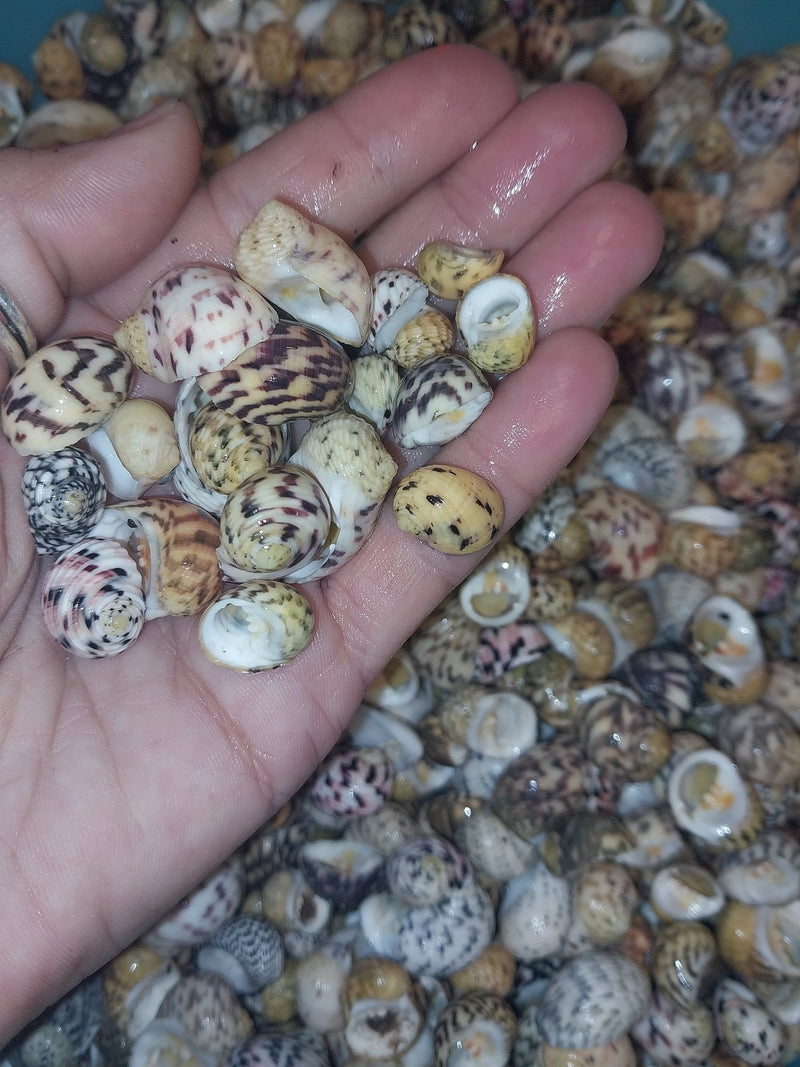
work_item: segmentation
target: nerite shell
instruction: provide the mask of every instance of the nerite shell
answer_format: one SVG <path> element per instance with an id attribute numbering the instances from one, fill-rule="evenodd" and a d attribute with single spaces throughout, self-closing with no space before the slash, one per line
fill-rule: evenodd
<path id="1" fill-rule="evenodd" d="M 472 471 L 446 465 L 432 465 L 411 471 L 399 483 L 394 495 L 393 506 L 400 528 L 446 554 L 466 554 L 484 549 L 500 529 L 505 513 L 500 493 L 484 479 Z"/>

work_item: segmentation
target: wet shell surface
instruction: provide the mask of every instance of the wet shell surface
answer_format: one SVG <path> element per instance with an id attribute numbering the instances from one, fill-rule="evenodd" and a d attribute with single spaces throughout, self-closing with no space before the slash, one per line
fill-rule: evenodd
<path id="1" fill-rule="evenodd" d="M 218 596 L 206 609 L 199 623 L 198 636 L 204 654 L 213 662 L 241 671 L 256 671 L 274 668 L 291 660 L 306 648 L 313 635 L 314 616 L 309 602 L 298 590 L 280 581 L 254 579 L 240 584 Z"/>
<path id="2" fill-rule="evenodd" d="M 110 492 L 123 499 L 137 497 L 157 482 L 169 476 L 181 457 L 172 418 L 162 405 L 139 396 L 123 402 L 100 427 L 86 439 L 90 449 L 103 466 Z"/>
<path id="3" fill-rule="evenodd" d="M 206 487 L 214 492 L 227 495 L 234 491 L 246 478 L 265 467 L 280 462 L 284 450 L 285 434 L 280 426 L 258 426 L 243 421 L 222 410 L 212 403 L 206 403 L 191 422 L 188 442 L 194 471 Z"/>
<path id="4" fill-rule="evenodd" d="M 68 447 L 44 456 L 32 456 L 26 464 L 22 478 L 22 494 L 30 529 L 38 554 L 58 552 L 86 536 L 101 514 L 106 502 L 106 481 L 101 467 L 91 455 L 80 449 Z"/>
<path id="5" fill-rule="evenodd" d="M 350 392 L 350 361 L 342 346 L 335 340 L 306 324 L 280 321 L 265 339 L 242 351 L 224 369 L 199 375 L 197 384 L 218 408 L 242 421 L 262 426 L 278 425 L 293 419 L 314 418 L 327 414 L 341 406 Z"/>
<path id="6" fill-rule="evenodd" d="M 123 351 L 110 341 L 91 337 L 80 337 L 55 342 L 38 350 L 11 376 L 2 398 L 2 429 L 16 451 L 23 456 L 46 454 L 75 443 L 100 424 L 126 399 L 132 383 L 133 365 Z"/>
<path id="7" fill-rule="evenodd" d="M 432 465 L 414 470 L 401 479 L 395 491 L 393 505 L 399 528 L 444 553 L 457 555 L 478 551 L 487 546 L 500 529 L 504 512 L 502 499 L 496 489 L 474 472 L 446 465 Z"/>
<path id="8" fill-rule="evenodd" d="M 155 282 L 137 310 L 124 321 L 115 335 L 116 342 L 140 369 L 164 382 L 173 382 L 208 372 L 220 370 L 247 349 L 268 337 L 277 322 L 276 310 L 240 278 L 220 268 L 199 265 L 180 268 L 170 271 Z"/>
<path id="9" fill-rule="evenodd" d="M 532 351 L 536 335 L 536 322 L 530 295 L 524 283 L 516 277 L 499 273 L 477 284 L 461 299 L 456 314 L 456 321 L 466 344 L 470 358 L 480 369 L 493 374 L 504 374 L 518 369 L 526 363 Z"/>
<path id="10" fill-rule="evenodd" d="M 408 323 L 422 312 L 428 298 L 428 289 L 420 277 L 413 272 L 402 268 L 388 268 L 376 272 L 372 277 L 373 295 L 372 315 L 366 342 L 367 349 L 381 354 L 392 346 L 398 332 Z"/>
<path id="11" fill-rule="evenodd" d="M 120 543 L 114 540 L 89 537 L 69 547 L 58 556 L 46 573 L 41 595 L 41 601 L 45 624 L 49 632 L 64 648 L 85 659 L 115 655 L 125 650 L 140 634 L 145 621 L 145 600 L 142 576 L 130 552 Z"/>
<path id="12" fill-rule="evenodd" d="M 454 354 L 433 356 L 419 363 L 404 376 L 396 395 L 391 426 L 393 437 L 401 448 L 412 448 L 422 445 L 443 444 L 462 434 L 479 416 L 491 399 L 492 391 L 484 375 L 467 360 Z"/>
<path id="13" fill-rule="evenodd" d="M 195 951 L 195 960 L 198 970 L 215 973 L 224 979 L 239 993 L 253 993 L 278 978 L 284 967 L 284 955 L 283 946 L 278 932 L 265 920 L 245 914 L 240 914 L 233 917 Z"/>
<path id="14" fill-rule="evenodd" d="M 373 293 L 369 273 L 355 252 L 335 233 L 279 201 L 273 200 L 264 205 L 238 238 L 234 254 L 234 261 L 238 274 L 266 297 L 300 321 L 319 328 L 342 342 L 358 346 L 365 342 L 372 318 Z"/>
<path id="15" fill-rule="evenodd" d="M 517 1032 L 517 1018 L 511 1006 L 501 997 L 487 991 L 478 991 L 464 994 L 453 999 L 439 1017 L 434 1034 L 435 1062 L 436 1067 L 449 1067 L 464 1049 L 474 1063 L 499 1064 L 507 1063 Z"/>
<path id="16" fill-rule="evenodd" d="M 478 283 L 495 274 L 500 270 L 504 257 L 503 250 L 479 249 L 471 248 L 445 240 L 429 242 L 418 254 L 416 265 L 420 277 L 433 294 L 444 299 L 458 300 Z"/>

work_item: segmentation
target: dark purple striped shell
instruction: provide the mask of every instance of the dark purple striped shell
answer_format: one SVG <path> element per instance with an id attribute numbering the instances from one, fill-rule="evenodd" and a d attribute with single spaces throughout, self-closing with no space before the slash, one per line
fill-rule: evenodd
<path id="1" fill-rule="evenodd" d="M 316 418 L 336 410 L 347 399 L 351 386 L 349 357 L 341 344 L 317 330 L 303 324 L 279 321 L 268 338 L 247 350 L 221 370 L 198 376 L 197 383 L 217 407 L 246 422 L 262 425 L 276 425 L 293 419 Z"/>
<path id="2" fill-rule="evenodd" d="M 393 769 L 388 759 L 379 749 L 360 747 L 347 749 L 333 755 L 321 768 L 311 788 L 310 798 L 315 807 L 327 815 L 350 817 L 364 815 L 378 809 L 392 793 Z"/>
<path id="3" fill-rule="evenodd" d="M 461 888 L 472 880 L 472 870 L 465 856 L 455 846 L 445 839 L 434 835 L 415 838 L 403 844 L 392 854 L 387 863 L 387 880 L 390 890 L 398 897 L 407 903 L 417 906 L 435 903 L 448 893 Z"/>
<path id="4" fill-rule="evenodd" d="M 68 447 L 44 456 L 32 456 L 26 464 L 22 478 L 22 494 L 30 528 L 38 554 L 58 552 L 82 539 L 101 516 L 106 500 L 106 480 L 99 463 L 90 453 L 74 447 Z"/>
<path id="5" fill-rule="evenodd" d="M 462 434 L 480 414 L 492 398 L 492 390 L 483 373 L 468 360 L 452 353 L 430 357 L 420 362 L 405 375 L 396 396 L 392 422 L 392 433 L 399 447 L 410 448 L 427 444 L 443 444 Z"/>

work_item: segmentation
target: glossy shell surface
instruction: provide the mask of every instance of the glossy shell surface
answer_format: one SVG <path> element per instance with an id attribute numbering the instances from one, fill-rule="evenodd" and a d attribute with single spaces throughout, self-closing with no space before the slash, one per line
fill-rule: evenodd
<path id="1" fill-rule="evenodd" d="M 399 526 L 403 531 L 423 540 L 432 547 L 448 554 L 463 554 L 478 551 L 487 546 L 500 529 L 504 512 L 502 499 L 496 489 L 474 472 L 445 465 L 432 465 L 414 470 L 402 478 L 395 491 L 393 505 Z"/>
<path id="2" fill-rule="evenodd" d="M 419 363 L 404 376 L 396 395 L 392 419 L 392 435 L 401 448 L 409 448 L 429 444 L 443 444 L 462 434 L 480 414 L 491 400 L 492 391 L 484 375 L 467 360 L 454 354 L 431 357 Z"/>
<path id="3" fill-rule="evenodd" d="M 429 242 L 418 254 L 416 266 L 420 276 L 432 293 L 444 299 L 458 300 L 478 283 L 499 272 L 505 253 L 501 250 L 471 248 L 445 240 Z"/>
<path id="4" fill-rule="evenodd" d="M 43 554 L 60 551 L 86 536 L 101 514 L 106 502 L 106 481 L 101 467 L 89 453 L 72 446 L 44 456 L 32 456 L 26 464 L 22 478 L 22 494 L 30 528 L 38 552 Z"/>
<path id="5" fill-rule="evenodd" d="M 504 374 L 522 367 L 530 356 L 536 337 L 536 322 L 530 295 L 524 283 L 512 275 L 498 274 L 478 283 L 460 300 L 456 315 L 456 321 L 464 339 L 471 360 L 484 371 L 495 374 Z"/>

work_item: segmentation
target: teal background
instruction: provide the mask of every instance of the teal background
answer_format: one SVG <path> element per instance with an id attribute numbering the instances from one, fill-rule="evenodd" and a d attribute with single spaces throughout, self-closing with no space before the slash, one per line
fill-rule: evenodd
<path id="1" fill-rule="evenodd" d="M 736 57 L 755 51 L 773 51 L 785 43 L 800 43 L 800 0 L 711 0 L 712 6 L 731 21 L 730 43 Z M 12 62 L 21 67 L 28 76 L 32 76 L 30 56 L 55 19 L 75 9 L 98 10 L 102 8 L 101 0 L 31 0 L 2 0 L 2 44 L 0 48 L 0 60 Z"/>

